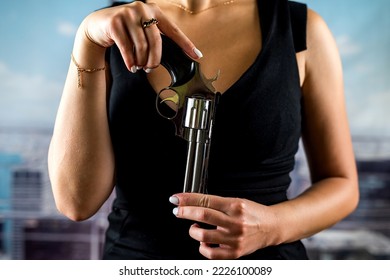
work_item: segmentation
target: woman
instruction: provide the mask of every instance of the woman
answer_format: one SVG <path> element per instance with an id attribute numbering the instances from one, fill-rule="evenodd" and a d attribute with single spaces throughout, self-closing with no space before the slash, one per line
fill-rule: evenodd
<path id="1" fill-rule="evenodd" d="M 110 214 L 103 259 L 308 259 L 301 240 L 332 226 L 350 214 L 358 204 L 358 187 L 355 163 L 344 102 L 342 67 L 334 39 L 321 17 L 304 5 L 284 0 L 235 0 L 229 1 L 152 0 L 121 3 L 92 13 L 81 23 L 76 36 L 70 65 L 49 151 L 49 171 L 56 203 L 60 212 L 75 221 L 85 220 L 95 214 L 116 187 L 116 199 Z M 160 64 L 161 52 L 161 32 L 173 39 L 189 57 L 199 62 L 206 77 L 212 77 L 220 69 L 221 75 L 212 85 L 221 93 L 213 135 L 209 166 L 208 194 L 182 193 L 186 151 L 186 142 L 175 135 L 172 123 L 158 115 L 155 106 L 156 94 L 170 83 L 170 77 Z M 312 186 L 296 198 L 288 199 L 286 193 L 291 181 L 289 174 L 294 166 L 294 158 L 300 138 L 303 141 L 311 174 Z M 209 224 L 215 227 L 204 227 L 200 224 Z"/>

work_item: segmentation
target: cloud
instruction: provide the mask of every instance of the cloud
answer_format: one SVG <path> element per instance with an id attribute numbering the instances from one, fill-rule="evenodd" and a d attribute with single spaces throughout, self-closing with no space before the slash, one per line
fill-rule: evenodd
<path id="1" fill-rule="evenodd" d="M 75 34 L 77 30 L 77 26 L 72 23 L 63 21 L 58 23 L 57 28 L 58 33 L 64 36 L 69 37 L 73 37 Z"/>
<path id="2" fill-rule="evenodd" d="M 353 41 L 349 35 L 341 35 L 337 37 L 336 40 L 341 56 L 352 56 L 360 53 L 362 49 L 362 48 L 357 42 Z"/>
<path id="3" fill-rule="evenodd" d="M 30 75 L 20 72 L 14 72 L 9 69 L 6 64 L 0 62 L 0 126 L 47 126 L 53 124 L 62 91 L 63 85 L 59 82 L 52 81 L 40 75 Z"/>

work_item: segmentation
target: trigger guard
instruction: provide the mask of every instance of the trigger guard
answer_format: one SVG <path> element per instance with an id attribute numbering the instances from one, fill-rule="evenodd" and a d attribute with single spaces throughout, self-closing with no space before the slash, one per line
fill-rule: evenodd
<path id="1" fill-rule="evenodd" d="M 156 109 L 160 116 L 161 116 L 169 120 L 175 119 L 178 114 L 178 110 L 180 102 L 180 96 L 177 91 L 177 90 L 172 87 L 166 87 L 162 89 L 161 89 L 157 95 L 156 100 Z M 178 99 L 178 101 L 177 103 L 173 101 L 172 102 L 177 106 L 177 110 L 175 110 L 171 108 L 169 108 L 176 112 L 175 113 L 172 117 L 167 116 L 161 112 L 159 108 L 159 104 L 168 102 L 166 101 L 160 97 L 163 91 L 170 90 L 175 92 Z M 166 106 L 170 107 L 169 105 Z"/>

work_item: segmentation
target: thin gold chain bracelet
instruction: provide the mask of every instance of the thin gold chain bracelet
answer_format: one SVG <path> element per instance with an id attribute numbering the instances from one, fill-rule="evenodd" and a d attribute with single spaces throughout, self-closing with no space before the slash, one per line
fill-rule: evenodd
<path id="1" fill-rule="evenodd" d="M 94 68 L 90 69 L 88 68 L 84 68 L 80 67 L 80 66 L 76 61 L 72 52 L 71 57 L 72 61 L 75 65 L 77 69 L 78 81 L 78 88 L 81 88 L 82 86 L 82 74 L 83 72 L 88 73 L 92 73 L 105 70 L 106 67 L 98 68 Z"/>

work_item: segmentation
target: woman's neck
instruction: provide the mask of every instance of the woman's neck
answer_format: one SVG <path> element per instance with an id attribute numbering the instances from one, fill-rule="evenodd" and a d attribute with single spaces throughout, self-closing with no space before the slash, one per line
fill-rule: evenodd
<path id="1" fill-rule="evenodd" d="M 166 3 L 177 7 L 191 14 L 194 14 L 202 12 L 218 6 L 230 4 L 234 2 L 234 0 L 201 0 L 203 1 L 195 0 L 163 0 L 163 2 L 167 2 Z"/>

